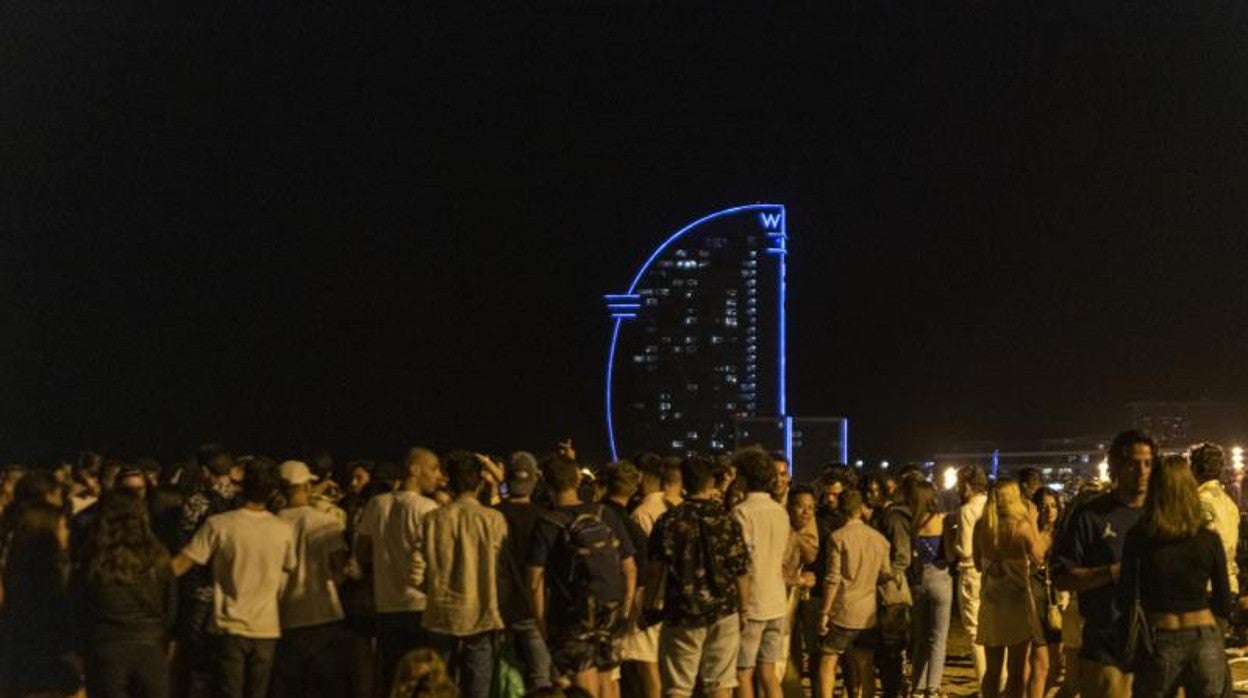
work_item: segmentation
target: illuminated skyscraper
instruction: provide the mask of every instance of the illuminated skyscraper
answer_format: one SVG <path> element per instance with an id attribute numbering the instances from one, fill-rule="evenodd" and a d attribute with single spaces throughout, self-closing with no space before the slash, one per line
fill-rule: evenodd
<path id="1" fill-rule="evenodd" d="M 787 238 L 784 206 L 776 204 L 755 204 L 726 209 L 696 220 L 665 239 L 637 271 L 626 291 L 605 296 L 613 324 L 606 376 L 606 412 L 609 441 L 613 457 L 645 450 L 680 453 L 717 453 L 734 447 L 734 420 L 766 415 L 782 418 L 785 450 L 791 452 L 792 430 L 785 398 L 785 259 Z"/>

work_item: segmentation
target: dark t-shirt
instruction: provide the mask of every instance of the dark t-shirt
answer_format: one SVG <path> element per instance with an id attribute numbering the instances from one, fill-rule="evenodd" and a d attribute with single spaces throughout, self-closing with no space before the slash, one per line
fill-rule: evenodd
<path id="1" fill-rule="evenodd" d="M 827 573 L 828 559 L 828 546 L 824 543 L 829 540 L 832 533 L 844 526 L 847 520 L 840 510 L 821 506 L 816 513 L 816 521 L 819 543 L 817 556 L 813 562 L 804 567 L 814 574 L 817 582 L 810 592 L 811 596 L 822 599 L 825 578 Z"/>
<path id="2" fill-rule="evenodd" d="M 1193 537 L 1171 540 L 1149 539 L 1138 525 L 1126 536 L 1120 581 L 1117 587 L 1117 600 L 1120 608 L 1128 608 L 1133 601 L 1136 581 L 1138 577 L 1140 597 L 1144 610 L 1149 613 L 1185 613 L 1209 609 L 1218 617 L 1226 619 L 1232 605 L 1225 554 L 1219 535 L 1203 528 Z"/>
<path id="3" fill-rule="evenodd" d="M 142 577 L 134 584 L 123 584 L 88 579 L 85 571 L 80 574 L 75 587 L 76 601 L 82 605 L 77 615 L 82 623 L 84 640 L 94 649 L 118 642 L 136 642 L 156 644 L 165 640 L 172 627 L 176 613 L 177 587 L 170 568 L 164 564 L 153 577 Z"/>
<path id="4" fill-rule="evenodd" d="M 631 517 L 628 508 L 613 501 L 608 500 L 603 503 L 614 510 L 616 514 L 624 523 L 635 551 L 635 562 L 637 569 L 637 580 L 640 585 L 646 578 L 646 550 L 648 539 L 640 524 Z"/>
<path id="5" fill-rule="evenodd" d="M 1080 567 L 1101 567 L 1121 561 L 1128 531 L 1138 522 L 1141 510 L 1128 507 L 1110 493 L 1087 502 L 1072 514 L 1053 551 L 1053 565 L 1055 573 L 1060 575 L 1069 569 Z M 1101 664 L 1117 664 L 1119 660 L 1115 649 L 1119 643 L 1115 631 L 1122 612 L 1115 602 L 1115 585 L 1108 584 L 1081 592 L 1078 597 L 1080 613 L 1085 617 L 1081 657 Z"/>
<path id="6" fill-rule="evenodd" d="M 569 616 L 577 606 L 567 570 L 571 563 L 565 552 L 558 550 L 563 527 L 548 517 L 540 517 L 534 527 L 527 557 L 527 566 L 546 568 L 545 585 L 547 592 L 547 625 L 556 627 L 572 625 L 580 621 Z M 573 517 L 588 513 L 596 513 L 601 510 L 601 518 L 613 531 L 620 544 L 619 551 L 621 561 L 635 556 L 636 552 L 624 520 L 613 508 L 601 504 L 584 503 L 568 507 L 554 507 L 552 511 L 564 513 Z"/>
<path id="7" fill-rule="evenodd" d="M 498 511 L 503 514 L 508 526 L 508 534 L 510 538 L 515 572 L 519 577 L 520 589 L 528 589 L 527 585 L 524 581 L 524 574 L 533 531 L 543 509 L 533 504 L 508 501 L 503 501 L 497 505 Z M 510 594 L 501 611 L 506 623 L 531 619 L 534 615 L 531 598 L 528 593 Z"/>
<path id="8" fill-rule="evenodd" d="M 530 548 L 533 531 L 541 515 L 543 509 L 532 503 L 521 503 L 510 501 L 503 501 L 497 505 L 498 511 L 503 514 L 508 526 L 508 534 L 511 539 L 513 553 L 516 557 L 516 561 L 521 568 L 525 566 Z"/>

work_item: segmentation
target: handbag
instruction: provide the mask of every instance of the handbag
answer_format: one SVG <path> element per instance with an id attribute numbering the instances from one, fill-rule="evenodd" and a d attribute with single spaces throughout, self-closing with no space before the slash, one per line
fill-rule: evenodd
<path id="1" fill-rule="evenodd" d="M 1055 591 L 1052 584 L 1049 571 L 1049 565 L 1044 566 L 1044 581 L 1046 593 L 1046 615 L 1045 619 L 1049 632 L 1057 633 L 1061 631 L 1063 626 L 1063 614 L 1062 610 L 1057 602 Z"/>
<path id="2" fill-rule="evenodd" d="M 1145 659 L 1153 654 L 1154 648 L 1152 633 L 1142 603 L 1140 591 L 1140 558 L 1137 557 L 1135 565 L 1135 575 L 1131 608 L 1128 610 L 1127 619 L 1126 636 L 1123 646 L 1123 654 L 1122 658 L 1124 667 L 1131 671 L 1135 670 Z"/>

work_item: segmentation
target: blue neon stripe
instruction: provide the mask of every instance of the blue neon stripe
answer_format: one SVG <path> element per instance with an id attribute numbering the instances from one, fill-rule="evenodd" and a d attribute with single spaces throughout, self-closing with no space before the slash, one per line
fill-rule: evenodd
<path id="1" fill-rule="evenodd" d="M 842 463 L 849 464 L 848 453 L 848 424 L 849 420 L 846 418 L 841 421 L 841 459 Z"/>
<path id="2" fill-rule="evenodd" d="M 788 470 L 791 477 L 794 467 L 793 460 L 793 416 L 784 415 L 784 438 L 786 461 L 788 464 Z"/>
<path id="3" fill-rule="evenodd" d="M 614 324 L 607 362 L 606 379 L 606 417 L 608 432 L 608 438 L 612 461 L 618 460 L 613 426 L 612 403 L 612 393 L 614 357 L 622 319 L 617 317 Z"/>
<path id="4" fill-rule="evenodd" d="M 787 416 L 787 285 L 787 254 L 779 254 L 778 259 L 778 293 L 779 299 L 778 328 L 778 414 Z M 787 252 L 787 216 L 781 206 L 780 231 L 781 238 L 780 244 Z"/>

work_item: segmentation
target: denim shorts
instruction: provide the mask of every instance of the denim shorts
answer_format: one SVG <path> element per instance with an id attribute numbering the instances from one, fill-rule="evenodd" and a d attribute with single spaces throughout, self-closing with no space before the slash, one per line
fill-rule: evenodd
<path id="1" fill-rule="evenodd" d="M 1176 687 L 1183 686 L 1187 698 L 1221 698 L 1225 687 L 1227 666 L 1221 629 L 1216 624 L 1181 630 L 1153 630 L 1154 651 L 1142 660 L 1134 675 L 1133 696 L 1148 698 L 1174 695 Z"/>
<path id="2" fill-rule="evenodd" d="M 755 667 L 759 663 L 776 663 L 783 657 L 784 617 L 763 621 L 748 620 L 741 632 L 737 669 L 747 669 Z"/>

